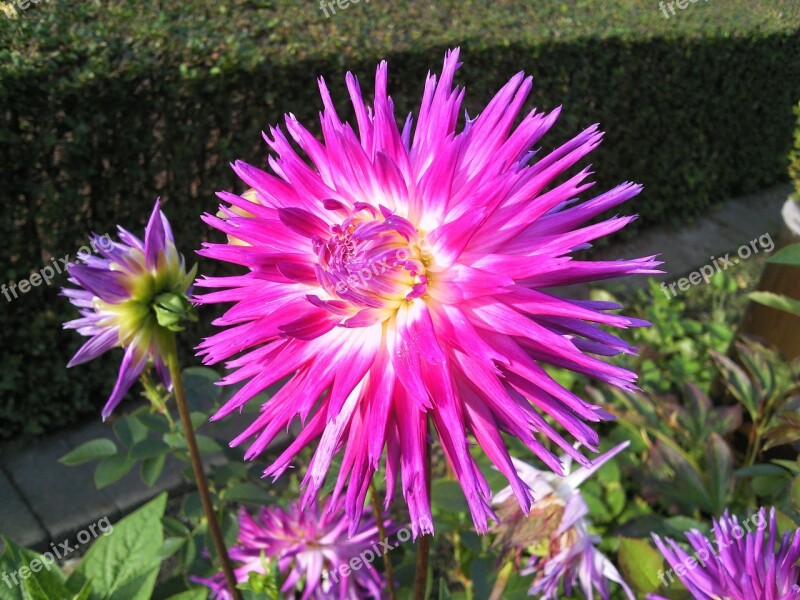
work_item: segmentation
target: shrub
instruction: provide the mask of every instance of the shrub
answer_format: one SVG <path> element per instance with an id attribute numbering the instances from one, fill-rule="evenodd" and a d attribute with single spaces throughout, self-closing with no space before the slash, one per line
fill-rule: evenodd
<path id="1" fill-rule="evenodd" d="M 800 101 L 795 107 L 794 111 L 797 118 L 797 124 L 794 130 L 794 144 L 789 156 L 789 173 L 793 183 L 795 199 L 800 201 Z"/>

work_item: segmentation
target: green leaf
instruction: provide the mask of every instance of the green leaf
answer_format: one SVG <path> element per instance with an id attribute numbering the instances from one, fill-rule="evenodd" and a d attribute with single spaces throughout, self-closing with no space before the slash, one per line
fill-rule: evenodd
<path id="1" fill-rule="evenodd" d="M 167 600 L 207 600 L 208 596 L 208 590 L 205 588 L 194 588 L 169 597 Z"/>
<path id="2" fill-rule="evenodd" d="M 796 315 L 800 315 L 800 301 L 783 295 L 779 295 L 772 292 L 764 291 L 754 291 L 747 296 L 755 302 L 769 307 L 787 312 Z"/>
<path id="3" fill-rule="evenodd" d="M 135 461 L 127 456 L 120 454 L 102 460 L 97 466 L 94 474 L 95 484 L 97 489 L 101 489 L 117 481 L 121 478 L 135 465 Z"/>
<path id="4" fill-rule="evenodd" d="M 162 415 L 154 413 L 146 413 L 139 415 L 138 420 L 150 429 L 162 433 L 170 433 L 170 428 L 168 420 Z"/>
<path id="5" fill-rule="evenodd" d="M 800 243 L 796 243 L 782 248 L 773 254 L 767 261 L 768 263 L 783 264 L 793 266 L 800 266 Z"/>
<path id="6" fill-rule="evenodd" d="M 198 411 L 190 413 L 190 420 L 192 424 L 194 430 L 198 429 L 209 421 L 209 417 L 207 413 Z"/>
<path id="7" fill-rule="evenodd" d="M 149 600 L 160 568 L 159 550 L 163 543 L 163 535 L 161 523 L 166 504 L 167 495 L 163 493 L 136 511 L 119 521 L 108 534 L 98 539 L 91 547 L 76 569 L 76 573 L 93 582 L 92 600 Z"/>
<path id="8" fill-rule="evenodd" d="M 164 454 L 169 451 L 170 447 L 160 439 L 150 439 L 145 439 L 135 444 L 131 449 L 131 458 L 138 460 L 143 460 L 153 458 Z"/>
<path id="9" fill-rule="evenodd" d="M 638 592 L 637 597 L 642 597 L 646 594 L 657 591 L 659 585 L 658 572 L 663 569 L 663 560 L 661 554 L 647 542 L 641 539 L 620 537 L 618 561 L 625 580 Z"/>
<path id="10" fill-rule="evenodd" d="M 262 487 L 250 482 L 245 482 L 236 484 L 224 491 L 224 500 L 231 502 L 235 502 L 247 504 L 262 505 L 273 501 L 273 497 Z"/>
<path id="11" fill-rule="evenodd" d="M 215 384 L 220 378 L 219 373 L 207 367 L 191 367 L 183 370 L 182 374 L 186 396 L 188 402 L 192 410 L 203 410 L 216 403 L 222 392 L 222 387 Z"/>
<path id="12" fill-rule="evenodd" d="M 117 454 L 118 450 L 114 442 L 107 438 L 99 438 L 87 442 L 81 445 L 60 458 L 59 462 L 68 466 L 77 466 L 95 460 L 111 457 Z"/>
<path id="13" fill-rule="evenodd" d="M 146 438 L 147 434 L 147 428 L 137 419 L 133 417 L 125 417 L 116 421 L 113 427 L 115 433 L 120 441 L 126 448 L 130 448 L 138 442 Z"/>
<path id="14" fill-rule="evenodd" d="M 790 495 L 792 506 L 796 512 L 800 512 L 800 476 L 796 476 L 792 481 L 790 488 Z"/>
<path id="15" fill-rule="evenodd" d="M 202 435 L 196 435 L 196 439 L 199 451 L 204 454 L 210 454 L 220 452 L 222 449 L 221 445 L 212 438 L 208 436 Z"/>
<path id="16" fill-rule="evenodd" d="M 187 538 L 181 537 L 171 537 L 166 539 L 165 539 L 158 553 L 162 560 L 172 556 L 176 552 L 187 542 Z"/>
<path id="17" fill-rule="evenodd" d="M 140 472 L 142 480 L 148 487 L 152 487 L 156 482 L 162 473 L 166 459 L 166 454 L 161 454 L 161 455 L 150 458 L 143 461 Z"/>
<path id="18" fill-rule="evenodd" d="M 182 331 L 184 328 L 183 321 L 197 321 L 197 316 L 192 304 L 183 293 L 173 292 L 165 292 L 158 295 L 153 301 L 152 308 L 156 314 L 157 321 L 160 326 L 174 332 Z"/>
<path id="19" fill-rule="evenodd" d="M 738 469 L 734 472 L 734 476 L 739 477 L 751 477 L 763 475 L 785 474 L 786 470 L 780 466 L 772 464 L 756 464 Z"/>
<path id="20" fill-rule="evenodd" d="M 469 507 L 461 487 L 457 482 L 446 479 L 437 479 L 432 483 L 431 502 L 432 506 L 441 510 L 449 512 L 461 513 L 465 513 L 469 511 Z"/>
<path id="21" fill-rule="evenodd" d="M 57 598 L 73 598 L 66 585 L 66 579 L 63 573 L 55 562 L 48 559 L 42 560 L 45 555 L 52 557 L 52 553 L 46 553 L 42 555 L 18 545 L 8 538 L 2 537 L 6 549 L 0 559 L 0 573 L 9 574 L 10 585 L 7 580 L 0 587 L 0 600 L 49 600 Z M 19 585 L 14 585 L 10 573 L 15 573 Z"/>
<path id="22" fill-rule="evenodd" d="M 706 450 L 706 470 L 709 480 L 708 484 L 709 498 L 714 509 L 712 514 L 719 514 L 725 510 L 728 495 L 731 488 L 733 468 L 733 458 L 731 450 L 727 443 L 716 433 L 712 433 L 709 438 Z"/>
<path id="23" fill-rule="evenodd" d="M 439 585 L 438 596 L 439 600 L 451 600 L 452 596 L 449 591 L 444 577 L 440 577 L 439 581 Z"/>
<path id="24" fill-rule="evenodd" d="M 711 350 L 710 353 L 724 377 L 724 383 L 733 396 L 746 408 L 752 420 L 756 420 L 759 406 L 759 399 L 750 380 L 744 370 L 731 360 L 730 358 L 715 351 Z"/>

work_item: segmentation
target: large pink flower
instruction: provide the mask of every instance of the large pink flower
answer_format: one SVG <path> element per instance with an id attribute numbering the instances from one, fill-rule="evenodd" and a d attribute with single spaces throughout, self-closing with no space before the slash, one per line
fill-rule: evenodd
<path id="1" fill-rule="evenodd" d="M 278 127 L 264 137 L 277 156 L 268 157 L 272 175 L 239 161 L 233 168 L 251 189 L 243 196 L 224 192 L 220 216 L 205 215 L 205 221 L 229 236 L 228 244 L 207 244 L 201 255 L 246 267 L 245 275 L 202 279 L 197 285 L 221 290 L 200 297 L 202 303 L 235 303 L 216 324 L 227 328 L 200 344 L 205 363 L 233 358 L 225 385 L 248 381 L 214 417 L 218 419 L 238 409 L 272 383 L 290 377 L 233 445 L 254 439 L 245 456 L 253 459 L 297 416 L 305 424 L 299 436 L 264 473 L 278 477 L 306 444 L 320 439 L 304 480 L 304 501 L 317 496 L 337 450 L 344 453 L 333 496 L 345 495 L 345 509 L 357 523 L 368 486 L 386 449 L 387 504 L 399 479 L 416 534 L 431 529 L 426 457 L 430 421 L 466 495 L 476 527 L 483 532 L 493 515 L 490 489 L 469 451 L 471 435 L 509 480 L 517 500 L 528 511 L 532 495 L 513 467 L 500 432 L 516 436 L 554 471 L 561 473 L 560 461 L 536 436 L 544 435 L 582 464 L 589 462 L 549 423 L 548 416 L 588 449 L 597 452 L 598 436 L 588 424 L 611 416 L 560 386 L 541 367 L 542 362 L 567 368 L 630 389 L 636 375 L 584 353 L 612 355 L 634 349 L 598 326 L 635 327 L 644 323 L 608 311 L 619 307 L 610 303 L 566 300 L 545 292 L 545 288 L 655 271 L 654 257 L 606 262 L 574 261 L 568 254 L 626 226 L 634 217 L 616 217 L 590 226 L 583 223 L 639 193 L 640 186 L 628 183 L 580 204 L 576 196 L 590 187 L 588 167 L 569 177 L 560 177 L 599 144 L 602 135 L 595 126 L 536 161 L 532 149 L 553 124 L 559 112 L 527 114 L 515 129 L 513 125 L 530 91 L 531 80 L 520 73 L 502 88 L 481 114 L 456 131 L 464 90 L 452 85 L 458 63 L 458 50 L 446 54 L 442 76 L 428 76 L 416 125 L 410 116 L 398 130 L 392 101 L 387 95 L 387 63 L 378 66 L 373 107 L 365 106 L 356 77 L 346 77 L 359 131 L 339 119 L 324 81 L 319 82 L 323 102 L 321 143 L 290 114 L 285 121 L 290 136 L 309 159 L 305 161 Z"/>

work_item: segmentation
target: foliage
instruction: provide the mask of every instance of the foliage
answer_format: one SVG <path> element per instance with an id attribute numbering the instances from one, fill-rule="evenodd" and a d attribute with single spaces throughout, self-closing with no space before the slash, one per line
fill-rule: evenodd
<path id="1" fill-rule="evenodd" d="M 793 147 L 789 155 L 789 174 L 792 180 L 794 189 L 795 199 L 800 202 L 800 102 L 793 108 L 797 119 L 797 124 L 794 130 L 794 142 Z"/>
<path id="2" fill-rule="evenodd" d="M 791 107 L 800 95 L 800 11 L 793 0 L 773 0 L 746 5 L 724 2 L 699 4 L 667 20 L 650 0 L 503 2 L 487 3 L 477 0 L 430 3 L 362 2 L 325 19 L 316 4 L 259 0 L 164 2 L 61 1 L 33 4 L 14 18 L 0 17 L 0 163 L 4 281 L 20 281 L 55 256 L 74 255 L 92 227 L 102 234 L 121 221 L 132 228 L 146 217 L 146 206 L 157 194 L 167 200 L 181 248 L 197 247 L 206 230 L 196 213 L 215 210 L 211 189 L 231 189 L 235 182 L 228 163 L 238 157 L 263 164 L 265 149 L 254 145 L 258 132 L 290 110 L 309 123 L 321 106 L 310 82 L 324 74 L 336 98 L 344 99 L 344 65 L 363 75 L 384 57 L 391 63 L 392 92 L 401 114 L 414 108 L 425 74 L 448 46 L 462 45 L 470 61 L 458 78 L 471 88 L 466 102 L 470 115 L 520 67 L 535 76 L 534 105 L 546 109 L 565 106 L 552 140 L 553 144 L 597 121 L 610 132 L 597 161 L 598 190 L 628 177 L 645 184 L 646 191 L 637 207 L 642 224 L 684 221 L 727 195 L 758 189 L 785 177 L 785 156 L 791 144 Z M 55 297 L 63 275 L 51 288 L 38 287 L 8 304 L 0 317 L 3 365 L 0 437 L 51 430 L 95 409 L 104 397 L 111 367 L 101 363 L 85 367 L 77 384 L 60 366 L 65 349 L 77 342 L 58 328 L 69 309 Z"/>
<path id="3" fill-rule="evenodd" d="M 730 322 L 737 307 L 732 305 L 734 292 L 738 291 L 739 283 L 731 274 L 719 273 L 710 279 L 711 296 L 705 299 L 703 313 L 689 307 L 690 298 L 676 297 L 666 293 L 655 279 L 649 279 L 647 288 L 635 290 L 630 298 L 625 302 L 622 289 L 593 290 L 592 299 L 630 304 L 632 315 L 650 322 L 652 327 L 631 329 L 623 333 L 624 339 L 638 348 L 636 356 L 621 356 L 618 361 L 639 375 L 638 384 L 645 391 L 657 393 L 680 393 L 687 382 L 692 382 L 706 392 L 714 375 L 709 350 L 724 351 L 732 340 L 733 332 Z"/>
<path id="4" fill-rule="evenodd" d="M 766 291 L 756 291 L 750 293 L 749 298 L 754 301 L 772 308 L 785 311 L 795 315 L 800 316 L 800 300 Z M 800 267 L 800 242 L 783 248 L 768 260 L 768 262 L 796 267 Z"/>
<path id="5" fill-rule="evenodd" d="M 20 579 L 20 586 L 0 586 L 0 600 L 15 600 L 20 599 L 43 600 L 61 599 L 70 600 L 147 600 L 151 597 L 161 565 L 161 550 L 163 539 L 161 522 L 166 504 L 166 494 L 162 494 L 141 508 L 121 520 L 94 542 L 68 577 L 58 565 L 51 563 L 42 570 L 42 555 L 18 546 L 12 541 L 4 539 L 6 547 L 4 554 L 0 558 L 0 566 L 4 573 L 18 571 L 22 568 L 29 569 L 30 576 Z M 35 561 L 39 563 L 39 569 L 32 568 Z"/>

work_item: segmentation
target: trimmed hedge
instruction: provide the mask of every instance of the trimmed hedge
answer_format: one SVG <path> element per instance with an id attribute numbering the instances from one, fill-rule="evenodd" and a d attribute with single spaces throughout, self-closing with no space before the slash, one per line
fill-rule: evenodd
<path id="1" fill-rule="evenodd" d="M 754 190 L 785 178 L 787 153 L 792 143 L 792 106 L 800 96 L 800 15 L 795 0 L 771 0 L 737 6 L 722 0 L 692 4 L 666 20 L 652 0 L 495 1 L 465 0 L 425 3 L 378 0 L 349 5 L 326 19 L 315 1 L 234 1 L 219 5 L 212 0 L 113 2 L 60 0 L 36 4 L 8 19 L 0 9 L 0 164 L 4 281 L 19 281 L 46 264 L 52 256 L 74 255 L 90 231 L 111 232 L 117 222 L 132 230 L 144 223 L 155 196 L 162 195 L 183 251 L 189 255 L 206 233 L 198 214 L 215 209 L 214 190 L 237 186 L 227 163 L 238 157 L 264 164 L 266 151 L 258 133 L 290 111 L 311 124 L 320 108 L 314 77 L 324 74 L 344 115 L 349 115 L 343 81 L 344 70 L 354 70 L 369 89 L 377 60 L 389 60 L 392 93 L 401 114 L 416 109 L 425 72 L 439 69 L 445 48 L 461 45 L 465 64 L 458 77 L 468 88 L 467 109 L 473 115 L 515 71 L 523 69 L 535 76 L 534 104 L 548 110 L 563 103 L 562 118 L 545 143 L 554 145 L 596 121 L 609 133 L 594 160 L 600 187 L 631 179 L 646 184 L 637 206 L 641 226 L 663 222 L 680 223 L 733 194 Z M 59 325 L 72 312 L 53 286 L 36 288 L 5 306 L 0 317 L 3 373 L 0 377 L 0 437 L 51 430 L 103 405 L 116 366 L 110 358 L 68 373 L 63 366 L 80 341 Z"/>
<path id="2" fill-rule="evenodd" d="M 794 144 L 789 157 L 789 172 L 794 189 L 794 196 L 797 201 L 800 201 L 800 102 L 793 108 L 797 119 L 794 131 Z"/>

